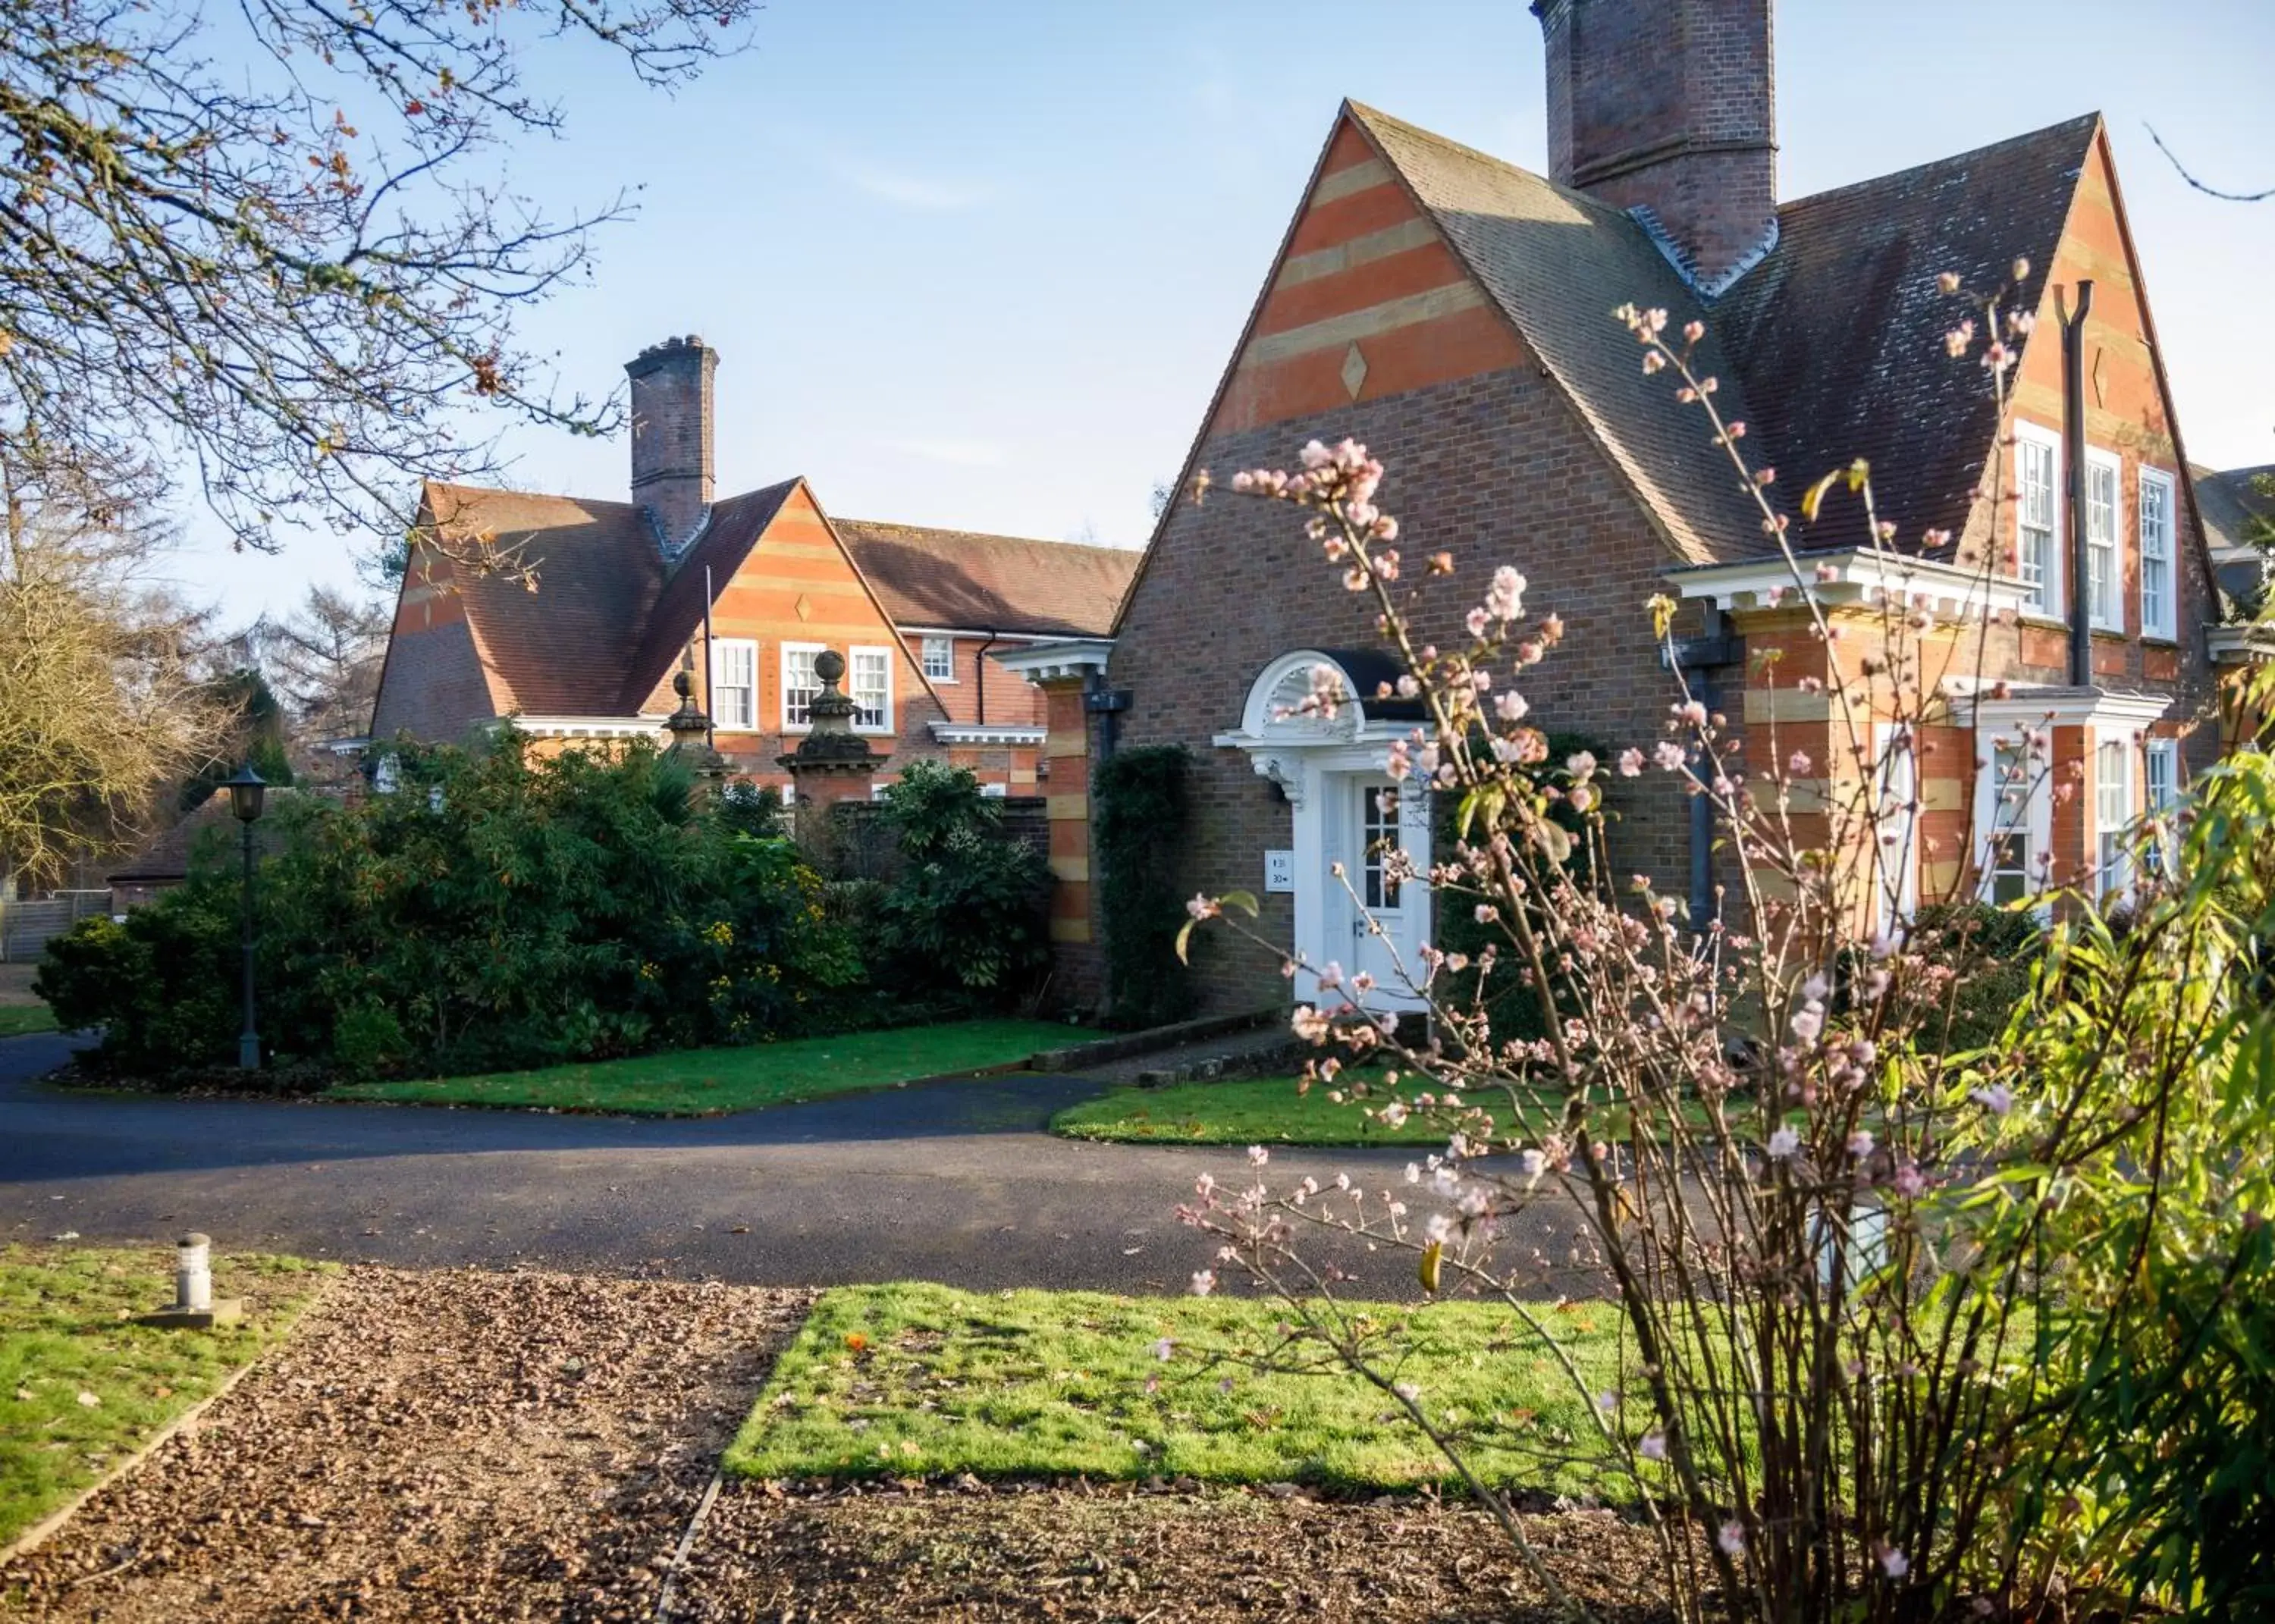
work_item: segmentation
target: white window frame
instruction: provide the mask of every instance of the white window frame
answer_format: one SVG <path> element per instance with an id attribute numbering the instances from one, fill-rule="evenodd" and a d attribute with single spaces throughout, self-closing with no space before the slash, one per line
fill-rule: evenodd
<path id="1" fill-rule="evenodd" d="M 1883 721 L 1874 725 L 1875 773 L 1879 787 L 1879 805 L 1885 810 L 1873 821 L 1875 848 L 1870 871 L 1878 907 L 1878 928 L 1889 934 L 1913 919 L 1918 905 L 1920 815 L 1916 733 L 1901 724 Z M 1897 835 L 1892 842 L 1881 839 L 1882 830 L 1893 827 Z M 1899 745 L 1899 735 L 1908 736 Z"/>
<path id="2" fill-rule="evenodd" d="M 2088 580 L 2088 608 L 2090 627 L 2097 631 L 2124 632 L 2122 517 L 2122 460 L 2116 454 L 2089 446 L 2086 454 L 2086 510 Z M 2105 548 L 2097 547 L 2094 530 L 2096 479 L 2105 474 L 2108 483 L 2108 527 Z M 2096 561 L 2105 555 L 2105 580 L 2095 572 Z"/>
<path id="3" fill-rule="evenodd" d="M 2181 793 L 2180 742 L 2177 738 L 2151 736 L 2143 742 L 2144 782 L 2143 792 L 2147 816 L 2158 820 L 2157 843 L 2150 850 L 2160 868 L 2168 867 L 2177 845 L 2176 832 L 2164 820 L 2166 813 L 2178 803 Z"/>
<path id="4" fill-rule="evenodd" d="M 2143 465 L 2139 471 L 2136 499 L 2139 556 L 2139 598 L 2142 636 L 2171 639 L 2176 638 L 2177 558 L 2177 482 L 2172 473 Z M 2163 579 L 2160 594 L 2152 600 L 2150 580 L 2151 563 L 2160 566 Z M 2158 493 L 2163 524 L 2152 528 L 2150 517 L 2151 491 Z"/>
<path id="5" fill-rule="evenodd" d="M 980 794 L 983 798 L 1008 798 L 1009 792 L 1008 784 L 1001 782 L 989 782 L 980 785 Z"/>
<path id="6" fill-rule="evenodd" d="M 956 638 L 951 635 L 926 634 L 921 638 L 921 668 L 926 678 L 935 684 L 956 683 L 955 653 Z M 934 657 L 938 653 L 944 669 L 934 669 Z"/>
<path id="7" fill-rule="evenodd" d="M 2126 835 L 2139 813 L 2134 796 L 2134 760 L 2139 746 L 2129 736 L 2105 736 L 2097 732 L 2093 759 L 2095 842 L 2095 895 L 2101 898 L 2130 888 L 2131 862 L 2124 845 Z M 2113 780 L 2109 770 L 2113 762 L 2118 770 Z M 2121 805 L 2122 816 L 2112 811 L 2112 805 Z"/>
<path id="8" fill-rule="evenodd" d="M 754 732 L 758 727 L 759 700 L 759 642 L 754 638 L 714 638 L 710 646 L 710 681 L 709 712 L 714 727 L 718 730 L 742 733 Z M 747 661 L 748 685 L 723 682 L 730 656 L 738 656 Z M 739 692 L 745 697 L 743 707 L 731 714 L 722 696 Z"/>
<path id="9" fill-rule="evenodd" d="M 792 720 L 792 706 L 794 666 L 799 656 L 805 656 L 810 668 L 811 659 L 828 648 L 826 644 L 804 642 L 785 642 L 779 646 L 781 729 L 785 733 L 802 733 L 810 730 L 811 721 Z M 817 678 L 811 690 L 798 689 L 810 696 L 822 691 Z"/>
<path id="10" fill-rule="evenodd" d="M 881 668 L 883 678 L 883 700 L 880 722 L 862 723 L 858 707 L 850 728 L 855 733 L 873 736 L 889 736 L 895 732 L 895 656 L 897 650 L 888 646 L 851 645 L 848 650 L 845 692 L 859 703 L 859 668 L 864 656 L 872 656 Z"/>
<path id="11" fill-rule="evenodd" d="M 1977 734 L 1980 762 L 1974 808 L 1975 845 L 1978 865 L 1977 894 L 1982 901 L 1994 902 L 1998 870 L 1992 844 L 2001 835 L 2022 835 L 2026 850 L 2023 870 L 2027 892 L 2035 898 L 2046 893 L 2051 866 L 2042 859 L 2052 849 L 2051 729 L 2044 727 L 1996 730 L 1984 727 Z M 2001 783 L 1998 759 L 2001 744 L 2021 759 L 2020 782 Z M 2028 736 L 2034 731 L 2044 741 L 2037 753 L 2031 752 Z"/>
<path id="12" fill-rule="evenodd" d="M 2014 547 L 2017 551 L 2014 575 L 2032 595 L 2031 612 L 2047 618 L 2062 618 L 2066 613 L 2065 577 L 2066 573 L 2065 517 L 2067 494 L 2063 478 L 2063 443 L 2058 432 L 2020 419 L 2016 423 Z M 2051 521 L 2041 581 L 2033 584 L 2024 564 L 2023 519 L 2027 504 L 2022 475 L 2024 444 L 2044 452 L 2050 473 L 2049 506 Z"/>

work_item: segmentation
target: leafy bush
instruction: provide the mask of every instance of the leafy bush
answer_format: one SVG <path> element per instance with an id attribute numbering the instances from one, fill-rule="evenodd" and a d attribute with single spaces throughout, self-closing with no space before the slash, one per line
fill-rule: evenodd
<path id="1" fill-rule="evenodd" d="M 1189 823 L 1189 754 L 1182 745 L 1158 745 L 1121 750 L 1099 763 L 1091 789 L 1093 843 L 1102 908 L 1109 1023 L 1138 1029 L 1174 1022 L 1190 1011 L 1194 993 L 1176 955 L 1175 940 L 1185 919 L 1178 873 Z"/>
<path id="2" fill-rule="evenodd" d="M 1934 1038 L 1951 1054 L 1979 1049 L 1997 1040 L 2029 992 L 2033 966 L 2044 946 L 2044 933 L 2036 915 L 1976 902 L 1924 906 L 1916 911 L 1915 938 L 1940 954 L 1954 971 L 1947 1013 L 1943 1020 L 1931 1019 L 1924 1038 Z"/>
<path id="3" fill-rule="evenodd" d="M 865 978 L 855 936 L 824 908 L 824 885 L 789 842 L 767 834 L 755 797 L 727 796 L 706 806 L 680 765 L 643 746 L 613 758 L 577 752 L 541 759 L 510 736 L 483 753 L 398 746 L 398 790 L 344 806 L 300 801 L 277 809 L 279 848 L 260 875 L 260 1029 L 269 1049 L 356 1072 L 466 1071 L 607 1057 L 648 1048 L 738 1041 L 833 1027 Z M 42 990 L 75 1022 L 104 1025 L 102 1063 L 144 1074 L 222 1061 L 233 1052 L 237 1026 L 238 874 L 201 852 L 188 882 L 118 925 L 94 920 L 52 943 Z"/>
<path id="4" fill-rule="evenodd" d="M 971 997 L 998 1004 L 1024 992 L 1047 963 L 1048 868 L 1046 860 L 1024 842 L 1004 837 L 999 805 L 981 794 L 976 776 L 965 769 L 918 760 L 885 793 L 886 820 L 899 837 L 902 871 L 885 891 L 879 909 L 885 946 L 916 986 L 952 988 Z"/>

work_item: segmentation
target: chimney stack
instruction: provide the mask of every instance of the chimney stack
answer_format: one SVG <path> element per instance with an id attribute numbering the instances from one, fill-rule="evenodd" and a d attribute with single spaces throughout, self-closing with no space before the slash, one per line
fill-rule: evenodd
<path id="1" fill-rule="evenodd" d="M 1532 0 L 1546 42 L 1551 178 L 1620 208 L 1650 212 L 1647 220 L 1701 292 L 1721 291 L 1774 244 L 1776 197 L 1772 0 Z"/>
<path id="2" fill-rule="evenodd" d="M 631 498 L 646 509 L 665 558 L 675 560 L 700 533 L 714 496 L 714 378 L 718 357 L 697 335 L 651 345 L 625 366 L 630 381 L 631 434 Z"/>

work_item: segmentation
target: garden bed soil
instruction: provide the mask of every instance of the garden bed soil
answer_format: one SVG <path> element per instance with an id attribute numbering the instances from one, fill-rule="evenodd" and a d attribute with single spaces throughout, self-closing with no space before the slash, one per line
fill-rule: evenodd
<path id="1" fill-rule="evenodd" d="M 51 1539 L 0 1570 L 0 1608 L 18 1617 L 157 1624 L 192 1620 L 646 1620 L 654 1616 L 665 1567 L 774 1349 L 804 1311 L 805 1294 L 715 1285 L 462 1271 L 429 1274 L 359 1267 L 339 1280 L 292 1339 L 140 1467 L 101 1491 Z"/>
<path id="2" fill-rule="evenodd" d="M 191 1620 L 651 1620 L 670 1584 L 667 1618 L 682 1620 L 1547 1620 L 1554 1613 L 1486 1516 L 1426 1495 L 1332 1499 L 1282 1485 L 1213 1491 L 1185 1484 L 726 1483 L 674 1569 L 724 1446 L 809 1299 L 804 1293 L 719 1285 L 463 1271 L 428 1274 L 364 1267 L 348 1270 L 291 1340 L 137 1469 L 99 1492 L 53 1538 L 0 1570 L 0 1610 L 11 1617 L 148 1624 Z M 1529 1531 L 1563 1582 L 1611 1624 L 1658 1624 L 1656 1567 L 1647 1531 L 1607 1512 L 1568 1509 L 1529 1515 Z"/>
<path id="3" fill-rule="evenodd" d="M 714 1507 L 675 1592 L 674 1619 L 701 1621 L 893 1620 L 1182 1624 L 1275 1620 L 1368 1620 L 1370 1624 L 1543 1624 L 1563 1619 L 1486 1514 L 1468 1507 L 1408 1495 L 1363 1501 L 1312 1498 L 1291 1486 L 1213 1491 L 1159 1485 L 987 1484 L 969 1477 L 956 1484 L 911 1484 L 797 1492 L 779 1484 L 730 1483 Z M 1649 1530 L 1607 1511 L 1572 1510 L 1525 1516 L 1527 1534 L 1564 1585 L 1606 1624 L 1659 1624 L 1672 1616 L 1657 1601 L 1657 1559 Z"/>

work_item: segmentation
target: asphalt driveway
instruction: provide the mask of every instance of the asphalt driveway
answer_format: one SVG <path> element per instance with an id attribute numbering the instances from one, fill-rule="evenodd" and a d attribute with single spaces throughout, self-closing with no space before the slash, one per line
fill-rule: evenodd
<path id="1" fill-rule="evenodd" d="M 72 1230 L 89 1241 L 152 1240 L 194 1227 L 224 1245 L 419 1267 L 473 1264 L 804 1285 L 916 1278 L 978 1288 L 1030 1286 L 1175 1292 L 1210 1257 L 1203 1237 L 1176 1223 L 1173 1209 L 1204 1169 L 1228 1182 L 1245 1175 L 1238 1150 L 1108 1145 L 1057 1139 L 1042 1130 L 1053 1111 L 1100 1090 L 1096 1080 L 1028 1075 L 895 1089 L 710 1120 L 655 1120 L 364 1105 L 176 1099 L 59 1090 L 37 1080 L 68 1057 L 67 1039 L 42 1036 L 0 1041 L 0 1239 L 42 1240 Z M 1340 1168 L 1374 1189 L 1398 1179 L 1403 1152 L 1282 1152 L 1273 1171 L 1330 1178 Z M 1372 1258 L 1385 1287 L 1411 1275 Z"/>

